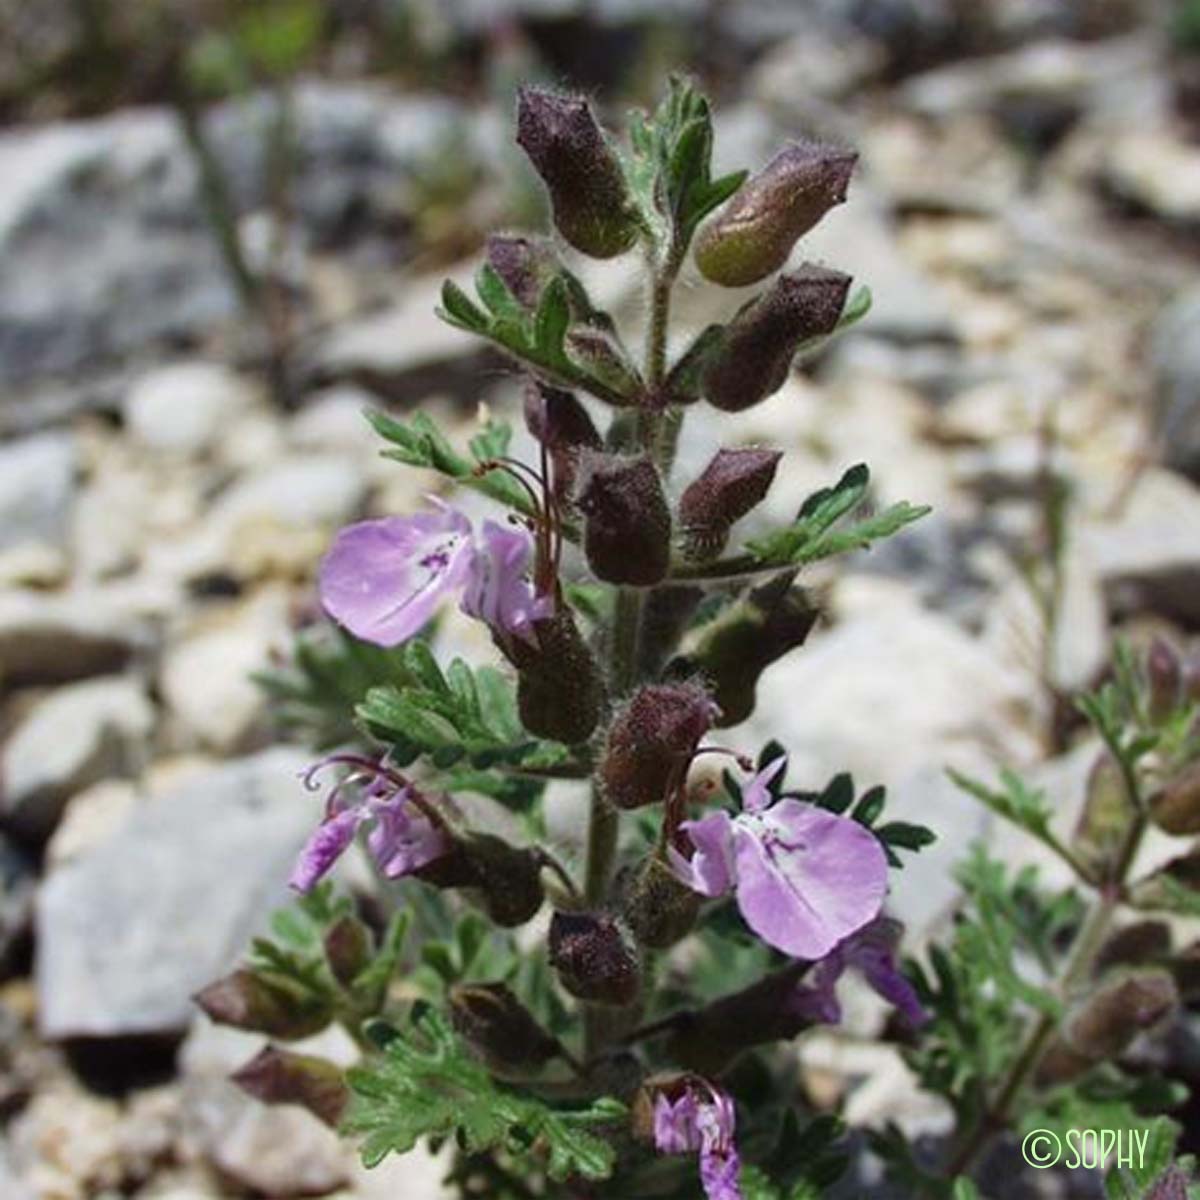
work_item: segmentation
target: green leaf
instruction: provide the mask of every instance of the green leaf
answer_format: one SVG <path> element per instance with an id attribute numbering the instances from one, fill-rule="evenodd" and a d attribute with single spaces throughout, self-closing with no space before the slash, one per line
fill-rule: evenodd
<path id="1" fill-rule="evenodd" d="M 256 674 L 253 681 L 270 697 L 273 718 L 281 728 L 320 750 L 362 741 L 362 730 L 353 722 L 353 710 L 371 687 L 407 681 L 402 648 L 383 648 L 356 639 L 338 626 L 328 626 L 300 635 L 293 645 L 291 663 Z"/>
<path id="2" fill-rule="evenodd" d="M 434 1009 L 424 1009 L 405 1031 L 395 1031 L 379 1058 L 346 1072 L 353 1095 L 343 1126 L 344 1133 L 363 1136 L 361 1152 L 364 1165 L 375 1166 L 390 1153 L 406 1153 L 422 1138 L 453 1138 L 470 1153 L 501 1150 L 527 1160 L 540 1161 L 553 1178 L 562 1180 L 573 1173 L 594 1180 L 607 1178 L 612 1172 L 616 1154 L 602 1132 L 624 1119 L 627 1110 L 619 1101 L 606 1097 L 580 1109 L 557 1109 L 536 1097 L 498 1085 L 457 1039 L 445 1018 Z"/>
<path id="3" fill-rule="evenodd" d="M 1049 833 L 1049 823 L 1052 815 L 1044 791 L 1031 789 L 1011 770 L 1001 770 L 1000 778 L 1003 790 L 992 789 L 961 772 L 949 767 L 947 774 L 955 785 L 977 799 L 993 812 L 1044 841 Z"/>
<path id="4" fill-rule="evenodd" d="M 480 471 L 481 465 L 501 456 L 506 452 L 511 436 L 511 427 L 506 423 L 489 419 L 470 442 L 471 457 L 459 454 L 429 415 L 418 411 L 406 422 L 376 410 L 368 410 L 365 415 L 377 433 L 394 448 L 384 451 L 385 456 L 408 465 L 436 471 L 525 515 L 533 515 L 533 505 L 525 489 L 505 470 Z"/>
<path id="5" fill-rule="evenodd" d="M 447 767 L 463 758 L 478 769 L 501 765 L 546 768 L 569 760 L 569 752 L 561 744 L 541 741 L 528 734 L 521 725 L 512 686 L 502 673 L 491 667 L 473 669 L 461 660 L 453 659 L 444 676 L 422 639 L 408 642 L 404 660 L 408 683 L 371 688 L 355 711 L 372 736 L 392 744 L 396 761 L 406 763 L 421 755 L 432 756 L 435 766 Z"/>
<path id="6" fill-rule="evenodd" d="M 541 295 L 534 320 L 535 345 L 542 359 L 553 364 L 565 359 L 564 340 L 570 322 L 570 314 L 566 284 L 559 276 L 547 286 Z"/>
<path id="7" fill-rule="evenodd" d="M 471 333 L 486 335 L 490 325 L 489 317 L 467 295 L 460 286 L 451 280 L 445 280 L 442 291 L 442 307 L 438 313 L 442 319 Z"/>
<path id="8" fill-rule="evenodd" d="M 864 501 L 869 483 L 869 469 L 860 464 L 849 469 L 833 487 L 822 489 L 806 499 L 793 525 L 746 544 L 748 551 L 759 562 L 777 566 L 801 565 L 860 548 L 868 548 L 875 541 L 881 540 L 932 511 L 926 506 L 915 506 L 902 502 L 845 528 L 835 529 L 835 525 Z"/>

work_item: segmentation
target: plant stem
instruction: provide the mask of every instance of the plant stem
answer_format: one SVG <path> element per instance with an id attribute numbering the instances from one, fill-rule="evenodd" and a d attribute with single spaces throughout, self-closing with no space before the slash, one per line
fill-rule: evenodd
<path id="1" fill-rule="evenodd" d="M 1147 826 L 1136 775 L 1123 760 L 1123 776 L 1130 799 L 1138 814 L 1131 825 L 1114 868 L 1111 882 L 1101 885 L 1097 900 L 1086 917 L 1072 945 L 1070 957 L 1056 987 L 1059 998 L 1067 1001 L 1079 984 L 1089 975 L 1123 897 L 1125 882 Z M 1056 1014 L 1043 1013 L 1038 1018 L 1001 1083 L 994 1099 L 949 1160 L 944 1174 L 951 1180 L 968 1171 L 996 1134 L 1005 1128 L 1013 1106 L 1026 1084 L 1033 1078 L 1056 1032 L 1058 1021 Z"/>
<path id="2" fill-rule="evenodd" d="M 604 797 L 599 780 L 593 781 L 586 849 L 584 900 L 591 907 L 599 907 L 606 899 L 618 844 L 619 814 Z M 643 593 L 640 589 L 623 587 L 618 590 L 609 646 L 608 676 L 612 697 L 621 698 L 638 682 L 639 647 L 643 620 Z M 655 395 L 665 376 L 671 289 L 679 264 L 671 262 L 661 271 L 654 272 L 651 291 L 651 313 L 646 343 L 644 375 L 651 398 Z M 592 1062 L 619 1031 L 619 1016 L 596 1006 L 584 1006 L 584 1060 Z M 650 404 L 639 411 L 632 431 L 633 451 L 650 449 L 659 463 L 661 413 Z"/>

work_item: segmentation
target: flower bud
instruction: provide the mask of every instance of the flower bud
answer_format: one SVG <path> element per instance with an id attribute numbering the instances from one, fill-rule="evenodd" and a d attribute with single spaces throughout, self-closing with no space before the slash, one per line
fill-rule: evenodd
<path id="1" fill-rule="evenodd" d="M 231 1076 L 231 1081 L 252 1097 L 266 1104 L 295 1104 L 306 1108 L 327 1125 L 337 1129 L 348 1103 L 350 1094 L 341 1069 L 333 1063 L 318 1057 L 294 1053 L 274 1046 L 267 1046 Z"/>
<path id="2" fill-rule="evenodd" d="M 596 1004 L 626 1007 L 637 998 L 641 981 L 640 965 L 637 951 L 612 915 L 604 913 L 573 913 L 556 911 L 551 922 L 548 941 L 549 959 L 565 989 L 576 998 Z"/>
<path id="3" fill-rule="evenodd" d="M 595 258 L 609 258 L 630 248 L 638 229 L 623 171 L 586 99 L 559 94 L 532 87 L 522 87 L 518 93 L 517 143 L 523 148 L 549 191 L 555 226 L 570 245 Z"/>
<path id="4" fill-rule="evenodd" d="M 1187 766 L 1154 795 L 1150 799 L 1150 811 L 1152 820 L 1160 828 L 1171 835 L 1186 835 L 1200 833 L 1200 760 Z"/>
<path id="5" fill-rule="evenodd" d="M 736 725 L 751 715 L 755 706 L 758 679 L 769 666 L 805 641 L 820 615 L 803 589 L 791 585 L 791 576 L 784 574 L 750 593 L 703 629 L 694 647 L 680 665 L 681 669 L 698 672 L 708 685 L 721 717 L 715 722 L 719 728 Z"/>
<path id="6" fill-rule="evenodd" d="M 497 1075 L 520 1076 L 535 1073 L 561 1051 L 558 1040 L 544 1030 L 503 982 L 458 984 L 449 989 L 450 1023 Z"/>
<path id="7" fill-rule="evenodd" d="M 1171 947 L 1170 929 L 1164 922 L 1155 920 L 1145 920 L 1130 923 L 1114 933 L 1106 940 L 1097 956 L 1092 975 L 1099 977 L 1114 967 L 1144 966 L 1160 961 L 1169 955 Z"/>
<path id="8" fill-rule="evenodd" d="M 679 504 L 679 521 L 682 528 L 685 552 L 689 557 L 701 560 L 716 557 L 724 547 L 733 524 L 747 514 L 762 501 L 773 481 L 782 453 L 773 449 L 720 449 L 699 477 L 685 489 Z"/>
<path id="9" fill-rule="evenodd" d="M 831 208 L 844 202 L 857 155 L 851 151 L 804 140 L 788 143 L 762 170 L 745 182 L 722 212 L 702 231 L 695 248 L 695 260 L 702 274 L 712 282 L 731 287 L 751 285 L 783 266 L 797 240 L 814 227 Z"/>
<path id="10" fill-rule="evenodd" d="M 723 342 L 704 370 L 702 384 L 704 397 L 717 408 L 731 412 L 742 411 L 766 399 L 784 384 L 798 346 L 812 338 L 828 335 L 837 327 L 852 278 L 840 272 L 806 264 L 795 272 L 780 276 L 765 293 L 743 306 L 726 329 Z"/>
<path id="11" fill-rule="evenodd" d="M 1173 1163 L 1157 1179 L 1149 1190 L 1145 1193 L 1144 1200 L 1188 1200 L 1191 1193 L 1192 1173 Z"/>
<path id="12" fill-rule="evenodd" d="M 332 1020 L 332 1011 L 326 999 L 287 985 L 270 981 L 250 969 L 240 969 L 204 987 L 193 1000 L 214 1022 L 287 1040 L 304 1038 L 324 1029 Z"/>
<path id="13" fill-rule="evenodd" d="M 1098 756 L 1089 773 L 1085 793 L 1085 801 L 1076 827 L 1073 841 L 1083 861 L 1102 879 L 1109 878 L 1121 858 L 1130 829 L 1137 813 L 1126 787 L 1121 769 L 1113 757 L 1106 750 Z"/>
<path id="14" fill-rule="evenodd" d="M 534 642 L 514 638 L 505 651 L 518 672 L 517 701 L 522 724 L 535 736 L 572 744 L 585 741 L 596 727 L 605 702 L 604 685 L 598 664 L 579 631 L 569 608 L 563 604 L 555 614 L 534 624 Z"/>
<path id="15" fill-rule="evenodd" d="M 602 448 L 603 442 L 586 408 L 572 393 L 531 380 L 526 387 L 524 397 L 524 412 L 526 425 L 532 435 L 545 446 L 552 465 L 553 489 L 556 498 L 565 502 L 573 492 L 580 454 L 584 449 L 597 450 Z"/>
<path id="16" fill-rule="evenodd" d="M 494 922 L 503 927 L 514 927 L 523 924 L 534 916 L 542 904 L 544 893 L 541 877 L 542 859 L 535 851 L 514 847 L 494 835 L 472 832 L 462 839 L 461 845 L 472 872 L 471 887 L 478 892 L 482 905 Z"/>
<path id="17" fill-rule="evenodd" d="M 694 927 L 703 899 L 700 894 L 682 882 L 662 859 L 654 855 L 648 855 L 632 871 L 624 885 L 621 906 L 622 916 L 639 944 L 652 949 L 667 949 L 685 937 Z"/>
<path id="18" fill-rule="evenodd" d="M 536 309 L 543 290 L 560 270 L 560 264 L 551 244 L 544 239 L 515 235 L 492 234 L 486 240 L 486 259 L 518 302 L 528 310 Z"/>
<path id="19" fill-rule="evenodd" d="M 372 951 L 371 931 L 354 915 L 346 915 L 335 922 L 326 932 L 324 939 L 325 956 L 334 977 L 343 988 L 348 988 L 370 960 Z"/>
<path id="20" fill-rule="evenodd" d="M 1171 974 L 1155 970 L 1132 974 L 1095 990 L 1065 1022 L 1059 1040 L 1052 1045 L 1038 1071 L 1038 1082 L 1042 1084 L 1065 1082 L 1077 1077 L 1095 1063 L 1116 1058 L 1125 1051 L 1137 1036 L 1160 1022 L 1176 1008 L 1179 997 Z"/>
<path id="21" fill-rule="evenodd" d="M 670 563 L 671 515 L 658 472 L 648 455 L 634 457 L 589 453 L 583 459 L 576 505 L 585 516 L 584 547 L 588 563 L 595 574 L 605 582 L 650 587 L 664 579 Z"/>
<path id="22" fill-rule="evenodd" d="M 615 717 L 609 729 L 599 775 L 606 798 L 617 808 L 632 809 L 662 801 L 692 758 L 699 743 L 717 715 L 712 700 L 702 686 L 694 682 L 674 684 L 653 684 L 640 687 Z"/>

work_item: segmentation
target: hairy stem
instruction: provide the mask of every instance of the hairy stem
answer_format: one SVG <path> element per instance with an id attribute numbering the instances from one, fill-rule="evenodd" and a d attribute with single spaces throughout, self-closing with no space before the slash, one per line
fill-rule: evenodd
<path id="1" fill-rule="evenodd" d="M 625 695 L 639 680 L 639 650 L 643 620 L 643 593 L 640 589 L 623 587 L 618 592 L 609 645 L 608 673 L 611 693 L 616 700 Z M 616 856 L 620 816 L 605 798 L 598 780 L 593 782 L 588 825 L 584 890 L 584 899 L 591 908 L 604 904 Z M 665 377 L 671 291 L 678 265 L 670 262 L 662 271 L 654 274 L 651 291 L 651 311 L 646 343 L 644 373 L 649 395 L 653 396 Z M 621 1031 L 611 1012 L 595 1006 L 584 1007 L 585 1059 L 591 1062 Z M 663 413 L 647 405 L 639 411 L 632 430 L 624 429 L 620 441 L 632 434 L 632 451 L 651 450 L 661 467 L 659 430 Z"/>

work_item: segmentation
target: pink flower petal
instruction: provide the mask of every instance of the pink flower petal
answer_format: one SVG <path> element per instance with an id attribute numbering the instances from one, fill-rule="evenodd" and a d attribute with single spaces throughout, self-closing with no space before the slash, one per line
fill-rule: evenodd
<path id="1" fill-rule="evenodd" d="M 779 756 L 756 774 L 741 790 L 741 798 L 744 811 L 752 813 L 761 812 L 775 802 L 769 786 L 786 766 L 786 756 Z"/>
<path id="2" fill-rule="evenodd" d="M 718 810 L 698 820 L 683 822 L 681 826 L 696 849 L 690 861 L 673 846 L 669 847 L 670 864 L 677 877 L 689 887 L 707 897 L 716 897 L 726 893 L 733 887 L 735 867 L 733 834 L 734 822 L 727 812 Z"/>
<path id="3" fill-rule="evenodd" d="M 448 594 L 458 589 L 467 577 L 473 552 L 470 522 L 461 512 L 442 504 L 436 511 L 360 522 L 340 530 L 318 573 L 320 597 L 327 613 L 356 636 L 379 645 L 392 646 L 411 638 L 422 629 Z"/>
<path id="4" fill-rule="evenodd" d="M 308 893 L 331 868 L 343 852 L 348 848 L 363 817 L 362 811 L 357 808 L 351 808 L 340 812 L 318 825 L 302 850 L 289 880 L 289 886 L 302 893 Z"/>
<path id="5" fill-rule="evenodd" d="M 785 799 L 759 816 L 744 814 L 734 821 L 738 906 L 749 926 L 768 943 L 795 957 L 815 960 L 824 957 L 843 939 L 878 915 L 887 887 L 887 861 L 876 837 L 856 822 L 793 799 Z"/>
<path id="6" fill-rule="evenodd" d="M 527 529 L 508 527 L 487 519 L 483 524 L 479 544 L 471 560 L 469 575 L 461 603 L 462 610 L 500 632 L 520 636 L 527 636 L 534 621 L 549 614 L 549 598 L 538 598 L 527 576 L 533 554 L 533 539 Z"/>

